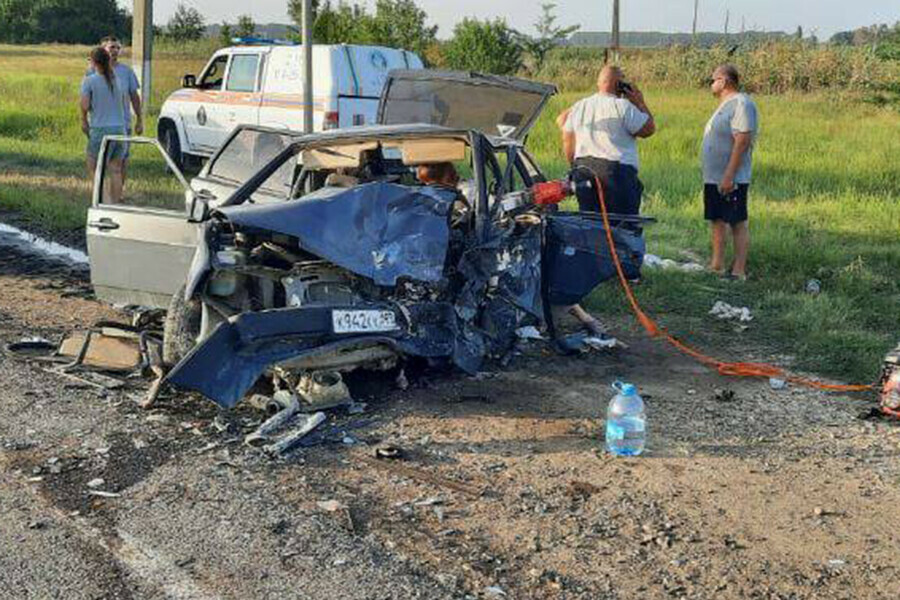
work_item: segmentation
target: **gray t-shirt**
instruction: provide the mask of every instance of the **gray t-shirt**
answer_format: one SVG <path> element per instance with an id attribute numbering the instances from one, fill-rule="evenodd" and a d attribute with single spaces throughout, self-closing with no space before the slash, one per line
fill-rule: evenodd
<path id="1" fill-rule="evenodd" d="M 132 68 L 127 65 L 121 63 L 117 63 L 114 68 L 117 81 L 124 87 L 125 99 L 124 113 L 125 117 L 126 127 L 130 128 L 132 117 L 130 98 L 132 94 L 137 94 L 140 90 L 140 84 L 135 73 Z M 85 77 L 95 74 L 93 68 L 89 68 L 85 74 Z"/>
<path id="2" fill-rule="evenodd" d="M 650 118 L 627 99 L 599 93 L 575 103 L 564 125 L 564 131 L 575 134 L 575 158 L 592 157 L 618 162 L 640 168 L 635 134 L 642 129 Z"/>
<path id="3" fill-rule="evenodd" d="M 750 184 L 752 172 L 752 155 L 759 128 L 757 107 L 747 94 L 737 94 L 720 105 L 707 124 L 704 134 L 702 152 L 703 177 L 706 184 L 719 184 L 724 176 L 734 145 L 734 133 L 750 133 L 752 137 L 751 146 L 743 157 L 734 179 L 736 184 Z"/>
<path id="4" fill-rule="evenodd" d="M 91 127 L 126 127 L 125 112 L 125 101 L 126 95 L 124 86 L 119 83 L 118 78 L 113 78 L 113 85 L 111 89 L 105 78 L 99 74 L 91 74 L 82 81 L 81 92 L 82 97 L 88 97 L 90 101 L 89 118 Z"/>

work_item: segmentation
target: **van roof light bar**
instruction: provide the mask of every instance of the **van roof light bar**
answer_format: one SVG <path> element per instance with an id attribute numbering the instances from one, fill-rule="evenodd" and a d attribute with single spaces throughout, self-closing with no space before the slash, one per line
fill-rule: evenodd
<path id="1" fill-rule="evenodd" d="M 247 46 L 262 45 L 289 46 L 294 46 L 299 45 L 295 42 L 290 40 L 282 40 L 265 38 L 251 37 L 235 37 L 231 40 L 234 45 L 243 45 Z"/>

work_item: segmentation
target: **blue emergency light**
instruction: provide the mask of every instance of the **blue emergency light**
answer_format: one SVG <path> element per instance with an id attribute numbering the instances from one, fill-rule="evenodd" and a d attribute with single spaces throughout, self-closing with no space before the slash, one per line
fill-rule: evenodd
<path id="1" fill-rule="evenodd" d="M 231 40 L 234 45 L 246 45 L 250 46 L 257 45 L 295 46 L 299 43 L 289 40 L 279 40 L 266 38 L 248 37 L 235 37 Z"/>

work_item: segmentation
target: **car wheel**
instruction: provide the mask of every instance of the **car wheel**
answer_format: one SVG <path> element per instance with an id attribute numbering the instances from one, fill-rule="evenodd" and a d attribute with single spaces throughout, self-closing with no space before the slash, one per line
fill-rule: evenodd
<path id="1" fill-rule="evenodd" d="M 163 360 L 166 365 L 173 366 L 182 360 L 196 344 L 197 339 L 200 333 L 202 317 L 202 307 L 200 302 L 196 300 L 189 300 L 185 298 L 185 286 L 182 286 L 172 297 L 168 308 L 164 325 L 163 348 Z"/>
<path id="2" fill-rule="evenodd" d="M 178 168 L 183 171 L 185 163 L 177 130 L 173 124 L 166 122 L 163 127 L 160 133 L 160 141 L 164 149 L 169 156 Z"/>

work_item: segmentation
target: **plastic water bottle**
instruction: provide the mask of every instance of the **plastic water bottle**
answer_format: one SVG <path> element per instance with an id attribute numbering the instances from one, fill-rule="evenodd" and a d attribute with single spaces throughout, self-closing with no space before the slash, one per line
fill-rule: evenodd
<path id="1" fill-rule="evenodd" d="M 643 452 L 645 445 L 645 439 L 646 421 L 643 401 L 637 393 L 637 388 L 631 384 L 620 382 L 615 382 L 612 387 L 617 393 L 609 403 L 606 422 L 606 445 L 609 452 L 617 456 L 638 456 Z"/>

